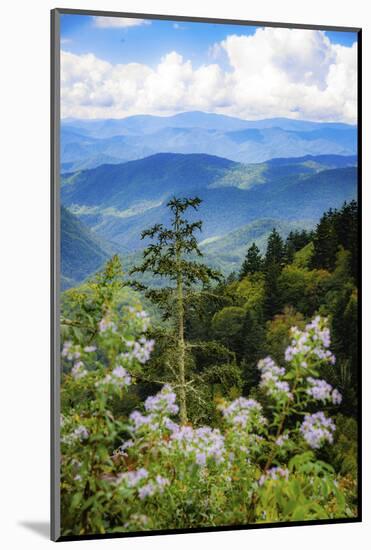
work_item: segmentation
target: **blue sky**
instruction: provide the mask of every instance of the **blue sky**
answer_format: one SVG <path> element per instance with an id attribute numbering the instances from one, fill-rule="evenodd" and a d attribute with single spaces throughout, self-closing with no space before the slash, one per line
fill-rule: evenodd
<path id="1" fill-rule="evenodd" d="M 197 65 L 204 63 L 209 57 L 209 49 L 216 43 L 220 42 L 229 35 L 235 34 L 247 36 L 252 35 L 256 32 L 257 27 L 251 26 L 166 21 L 160 20 L 149 20 L 151 24 L 124 28 L 100 28 L 95 25 L 94 17 L 83 15 L 69 15 L 62 15 L 61 24 L 61 30 L 62 46 L 66 46 L 69 51 L 78 54 L 92 53 L 112 63 L 127 63 L 132 62 L 145 63 L 151 66 L 155 66 L 163 55 L 174 49 Z M 342 45 L 351 46 L 357 39 L 356 33 L 332 31 L 324 33 L 333 43 Z"/>
<path id="2" fill-rule="evenodd" d="M 353 32 L 325 31 L 190 22 L 186 21 L 154 20 L 68 14 L 61 17 L 62 117 L 87 118 L 119 118 L 136 114 L 148 114 L 167 116 L 185 111 L 198 110 L 230 115 L 245 119 L 271 118 L 280 116 L 299 119 L 336 121 L 355 123 L 357 110 L 357 35 Z"/>

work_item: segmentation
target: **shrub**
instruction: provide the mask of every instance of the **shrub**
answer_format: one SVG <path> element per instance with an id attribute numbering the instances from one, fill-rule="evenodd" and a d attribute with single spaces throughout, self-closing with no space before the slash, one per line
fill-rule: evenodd
<path id="1" fill-rule="evenodd" d="M 111 411 L 112 398 L 125 400 L 128 391 L 145 367 L 154 344 L 145 337 L 150 318 L 139 308 L 129 308 L 118 314 L 108 310 L 98 324 L 95 345 L 65 340 L 62 351 L 65 373 L 62 380 L 61 472 L 62 529 L 64 535 L 155 529 L 171 529 L 207 526 L 334 518 L 355 515 L 347 491 L 333 468 L 318 458 L 318 450 L 333 443 L 335 424 L 323 409 L 340 403 L 342 395 L 325 381 L 318 378 L 318 370 L 323 364 L 334 365 L 335 359 L 330 350 L 330 334 L 325 319 L 317 317 L 302 330 L 291 328 L 291 341 L 285 352 L 285 367 L 277 365 L 269 356 L 259 362 L 260 389 L 265 395 L 265 407 L 254 398 L 240 397 L 230 402 L 220 399 L 218 407 L 220 413 L 218 427 L 182 425 L 176 421 L 178 413 L 176 389 L 166 384 L 156 395 L 147 398 L 139 410 L 133 410 L 128 417 L 115 418 Z"/>

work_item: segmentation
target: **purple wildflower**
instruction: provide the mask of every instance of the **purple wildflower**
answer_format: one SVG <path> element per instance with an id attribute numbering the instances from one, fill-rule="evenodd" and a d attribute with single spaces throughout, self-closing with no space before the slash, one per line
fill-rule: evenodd
<path id="1" fill-rule="evenodd" d="M 265 423 L 265 420 L 261 413 L 262 409 L 261 405 L 255 399 L 248 399 L 241 397 L 235 400 L 229 405 L 225 407 L 224 406 L 220 407 L 224 416 L 228 422 L 237 427 L 245 428 L 250 427 L 253 422 Z"/>
<path id="2" fill-rule="evenodd" d="M 158 392 L 155 396 L 151 396 L 147 398 L 144 405 L 146 410 L 152 412 L 157 413 L 161 413 L 165 415 L 170 414 L 177 414 L 179 408 L 176 404 L 176 395 L 172 389 L 170 385 L 165 385 L 160 392 Z"/>
<path id="3" fill-rule="evenodd" d="M 340 392 L 336 389 L 334 389 L 332 393 L 332 401 L 334 405 L 339 405 L 342 401 L 342 396 Z"/>
<path id="4" fill-rule="evenodd" d="M 74 379 L 77 380 L 82 378 L 87 374 L 87 370 L 84 367 L 84 365 L 82 361 L 79 361 L 75 363 L 71 370 L 71 374 Z"/>
<path id="5" fill-rule="evenodd" d="M 152 496 L 155 492 L 155 488 L 152 482 L 149 482 L 149 483 L 140 488 L 138 491 L 139 498 L 142 500 L 148 497 L 148 496 Z"/>
<path id="6" fill-rule="evenodd" d="M 333 433 L 335 430 L 335 426 L 331 418 L 327 418 L 323 412 L 320 411 L 316 413 L 305 415 L 304 420 L 300 428 L 300 431 L 309 446 L 315 449 L 319 448 L 326 442 L 333 443 Z"/>
<path id="7" fill-rule="evenodd" d="M 330 338 L 330 332 L 326 324 L 327 320 L 317 316 L 307 325 L 303 331 L 299 330 L 297 327 L 292 327 L 291 334 L 293 338 L 290 345 L 286 348 L 285 355 L 285 360 L 289 362 L 293 361 L 297 355 L 299 355 L 323 361 L 330 364 L 335 364 L 335 357 L 329 349 L 331 341 Z M 307 362 L 301 358 L 300 364 L 304 369 L 307 366 Z"/>
<path id="8" fill-rule="evenodd" d="M 88 439 L 89 435 L 89 432 L 85 426 L 81 425 L 74 430 L 73 435 L 76 439 L 77 438 L 81 440 L 85 440 Z"/>
<path id="9" fill-rule="evenodd" d="M 111 332 L 116 332 L 117 330 L 117 328 L 115 324 L 107 318 L 103 317 L 99 323 L 98 325 L 100 334 L 101 333 L 103 333 L 109 330 L 113 331 Z"/>
<path id="10" fill-rule="evenodd" d="M 258 368 L 261 372 L 260 387 L 264 388 L 269 396 L 280 398 L 292 399 L 292 395 L 289 384 L 281 378 L 287 373 L 283 367 L 278 367 L 270 357 L 267 357 L 259 361 Z"/>

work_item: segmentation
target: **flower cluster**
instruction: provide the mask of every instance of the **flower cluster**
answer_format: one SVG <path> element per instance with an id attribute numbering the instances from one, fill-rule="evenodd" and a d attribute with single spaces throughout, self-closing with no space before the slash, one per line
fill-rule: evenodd
<path id="1" fill-rule="evenodd" d="M 192 456 L 198 466 L 206 466 L 208 458 L 218 464 L 222 463 L 225 459 L 224 455 L 225 451 L 224 442 L 224 438 L 218 429 L 213 429 L 209 427 L 203 427 L 195 429 L 189 426 L 184 426 L 175 430 L 170 437 L 170 445 L 174 448 L 180 451 L 187 456 Z"/>
<path id="2" fill-rule="evenodd" d="M 176 403 L 176 395 L 173 391 L 170 385 L 166 384 L 161 390 L 161 391 L 154 396 L 151 396 L 147 398 L 144 404 L 146 411 L 160 413 L 166 415 L 170 415 L 177 414 L 179 409 Z"/>
<path id="3" fill-rule="evenodd" d="M 130 351 L 120 354 L 120 358 L 126 360 L 130 361 L 135 360 L 139 361 L 141 364 L 145 364 L 149 360 L 151 352 L 153 351 L 155 342 L 152 340 L 148 340 L 144 337 L 140 337 L 139 341 L 135 341 L 131 340 L 126 341 L 126 345 Z"/>
<path id="4" fill-rule="evenodd" d="M 73 437 L 77 439 L 84 440 L 88 439 L 89 435 L 89 432 L 85 426 L 81 425 L 75 429 L 73 433 Z"/>
<path id="5" fill-rule="evenodd" d="M 148 478 L 148 471 L 144 468 L 139 468 L 141 469 L 126 472 L 124 473 L 119 474 L 118 479 L 119 482 L 124 481 L 128 487 L 134 487 L 139 484 L 142 480 Z"/>
<path id="6" fill-rule="evenodd" d="M 244 428 L 250 428 L 257 423 L 266 423 L 266 421 L 262 415 L 262 407 L 255 399 L 248 399 L 241 397 L 235 400 L 229 405 L 225 407 L 220 405 L 220 408 L 224 416 L 228 422 L 236 427 Z"/>
<path id="7" fill-rule="evenodd" d="M 61 354 L 63 358 L 64 357 L 71 361 L 77 359 L 81 357 L 80 345 L 75 345 L 70 341 L 65 341 L 63 347 Z"/>
<path id="8" fill-rule="evenodd" d="M 100 333 L 103 333 L 108 331 L 109 330 L 113 332 L 117 332 L 117 328 L 116 324 L 107 317 L 103 317 L 99 323 L 98 324 L 98 328 Z"/>
<path id="9" fill-rule="evenodd" d="M 163 493 L 166 486 L 170 484 L 168 479 L 159 475 L 156 476 L 154 480 L 148 480 L 149 475 L 148 471 L 144 468 L 139 468 L 141 469 L 126 472 L 119 474 L 117 482 L 120 483 L 124 482 L 128 487 L 133 488 L 137 488 L 139 498 L 142 500 L 157 493 Z M 142 484 L 143 480 L 147 480 L 145 484 Z"/>
<path id="10" fill-rule="evenodd" d="M 143 414 L 136 410 L 130 414 L 130 419 L 132 426 L 132 431 L 136 432 L 140 431 L 142 427 L 146 427 L 152 431 L 159 429 L 159 422 L 157 421 L 155 416 L 151 414 L 147 415 L 143 415 Z"/>
<path id="11" fill-rule="evenodd" d="M 326 441 L 332 444 L 333 440 L 333 433 L 335 430 L 335 426 L 331 418 L 327 418 L 323 412 L 320 411 L 316 413 L 305 415 L 304 420 L 300 428 L 300 432 L 310 447 L 317 449 L 321 447 Z"/>
<path id="12" fill-rule="evenodd" d="M 74 365 L 71 370 L 71 374 L 75 380 L 81 379 L 82 378 L 87 375 L 87 371 L 84 367 L 84 365 L 82 361 L 78 361 L 74 363 Z"/>
<path id="13" fill-rule="evenodd" d="M 258 483 L 261 487 L 267 480 L 288 480 L 289 472 L 286 468 L 277 467 L 273 467 L 266 471 L 266 473 L 261 476 Z"/>
<path id="14" fill-rule="evenodd" d="M 279 399 L 292 399 L 292 394 L 288 382 L 282 379 L 286 372 L 284 368 L 276 365 L 272 358 L 268 357 L 259 361 L 258 368 L 261 372 L 260 387 L 264 388 L 269 396 Z"/>
<path id="15" fill-rule="evenodd" d="M 320 360 L 330 364 L 335 364 L 335 357 L 329 349 L 330 343 L 330 333 L 326 324 L 327 320 L 318 316 L 306 325 L 304 332 L 295 327 L 291 328 L 292 341 L 290 346 L 288 346 L 285 352 L 285 358 L 288 363 L 298 356 L 300 357 L 300 365 L 306 369 L 308 359 Z M 302 356 L 305 356 L 304 361 Z"/>
<path id="16" fill-rule="evenodd" d="M 159 475 L 157 475 L 154 481 L 149 482 L 138 490 L 138 497 L 142 500 L 157 493 L 163 493 L 166 486 L 170 484 L 169 480 Z"/>
<path id="17" fill-rule="evenodd" d="M 143 332 L 147 331 L 150 325 L 150 317 L 146 311 L 142 310 L 138 310 L 135 308 L 131 306 L 129 306 L 129 312 L 135 315 L 135 316 L 141 323 L 141 327 Z"/>
<path id="18" fill-rule="evenodd" d="M 172 432 L 180 427 L 170 419 L 169 415 L 177 414 L 179 409 L 176 403 L 176 395 L 170 385 L 166 384 L 156 395 L 148 397 L 144 403 L 146 414 L 143 414 L 136 410 L 131 413 L 130 418 L 132 426 L 132 430 L 136 432 L 140 431 L 143 427 L 147 430 L 154 431 L 158 430 L 160 426 Z"/>
<path id="19" fill-rule="evenodd" d="M 112 384 L 121 389 L 130 386 L 132 381 L 130 374 L 128 373 L 126 369 L 119 365 L 113 369 L 111 374 L 107 374 L 102 381 L 96 383 L 96 386 L 102 386 Z"/>
<path id="20" fill-rule="evenodd" d="M 341 403 L 342 397 L 340 393 L 337 389 L 333 389 L 331 385 L 324 380 L 319 379 L 315 379 L 311 377 L 307 377 L 307 382 L 309 383 L 309 387 L 307 389 L 307 394 L 313 397 L 314 399 L 325 402 L 326 401 L 332 401 L 332 403 L 336 405 Z"/>

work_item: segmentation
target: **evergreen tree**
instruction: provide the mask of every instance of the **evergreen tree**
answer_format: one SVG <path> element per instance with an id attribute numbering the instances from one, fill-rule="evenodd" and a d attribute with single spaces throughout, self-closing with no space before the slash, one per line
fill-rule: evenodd
<path id="1" fill-rule="evenodd" d="M 186 387 L 186 352 L 185 329 L 185 304 L 188 294 L 192 294 L 192 287 L 201 284 L 204 288 L 213 280 L 219 280 L 220 276 L 218 272 L 199 262 L 189 259 L 190 255 L 202 256 L 194 233 L 201 230 L 202 221 L 190 222 L 184 217 L 184 213 L 190 208 L 197 211 L 201 202 L 200 198 L 174 198 L 167 203 L 171 216 L 171 227 L 166 227 L 161 224 L 157 224 L 141 233 L 141 239 L 150 238 L 153 242 L 144 250 L 142 264 L 133 268 L 130 274 L 151 272 L 155 276 L 166 281 L 167 286 L 160 288 L 150 288 L 140 283 L 132 282 L 134 288 L 144 291 L 146 296 L 163 310 L 164 317 L 173 321 L 176 346 L 174 362 L 177 373 L 177 386 L 179 390 L 180 418 L 183 424 L 187 422 Z"/>
<path id="2" fill-rule="evenodd" d="M 268 238 L 267 245 L 265 260 L 265 272 L 273 265 L 277 265 L 282 269 L 284 264 L 285 256 L 284 244 L 282 238 L 274 227 L 271 233 Z"/>
<path id="3" fill-rule="evenodd" d="M 265 313 L 267 318 L 271 318 L 281 309 L 281 299 L 278 284 L 278 280 L 284 266 L 285 254 L 284 244 L 282 239 L 274 227 L 268 239 L 267 248 L 264 264 L 265 280 Z"/>
<path id="4" fill-rule="evenodd" d="M 313 233 L 305 230 L 301 231 L 290 231 L 290 232 L 286 239 L 285 246 L 285 257 L 286 263 L 291 263 L 294 258 L 294 254 L 306 246 L 313 238 Z"/>
<path id="5" fill-rule="evenodd" d="M 341 210 L 328 210 L 322 217 L 316 229 L 313 241 L 314 248 L 311 265 L 314 268 L 320 268 L 332 271 L 335 269 L 336 265 L 337 254 L 340 246 L 351 252 L 351 273 L 353 277 L 357 278 L 358 268 L 358 207 L 356 201 L 352 201 L 344 204 Z"/>
<path id="6" fill-rule="evenodd" d="M 334 219 L 336 215 L 336 211 L 330 210 L 324 213 L 319 223 L 316 228 L 315 235 L 313 242 L 314 247 L 311 264 L 312 268 L 332 270 L 334 269 L 338 247 L 338 239 L 335 228 Z"/>
<path id="7" fill-rule="evenodd" d="M 351 258 L 350 262 L 351 266 L 351 275 L 355 278 L 357 278 L 358 272 L 358 207 L 357 202 L 353 200 L 349 203 L 345 203 L 334 219 L 334 225 L 338 240 L 340 245 L 351 253 Z"/>
<path id="8" fill-rule="evenodd" d="M 258 247 L 254 242 L 249 248 L 246 255 L 239 274 L 239 280 L 243 279 L 245 276 L 252 275 L 256 273 L 261 272 L 263 267 L 263 260 Z"/>
<path id="9" fill-rule="evenodd" d="M 244 385 L 244 391 L 247 395 L 253 387 L 257 386 L 260 378 L 260 373 L 257 368 L 257 362 L 265 355 L 265 326 L 261 308 L 257 308 L 256 310 L 247 310 L 242 329 L 243 355 L 242 362 Z"/>

